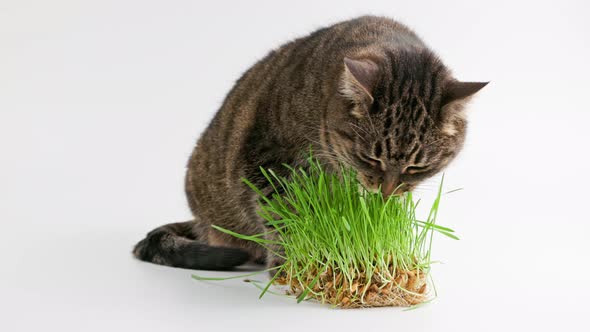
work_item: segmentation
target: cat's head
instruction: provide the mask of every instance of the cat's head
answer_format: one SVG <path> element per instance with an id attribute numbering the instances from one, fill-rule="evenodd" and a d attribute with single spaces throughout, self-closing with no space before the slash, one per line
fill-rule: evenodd
<path id="1" fill-rule="evenodd" d="M 341 109 L 332 113 L 324 125 L 323 139 L 331 155 L 356 169 L 361 183 L 372 192 L 381 189 L 385 196 L 412 190 L 417 184 L 442 170 L 461 150 L 465 137 L 467 123 L 464 111 L 465 102 L 488 83 L 461 82 L 454 79 L 437 57 L 425 49 L 423 52 L 398 52 L 387 56 L 344 59 L 338 89 Z"/>

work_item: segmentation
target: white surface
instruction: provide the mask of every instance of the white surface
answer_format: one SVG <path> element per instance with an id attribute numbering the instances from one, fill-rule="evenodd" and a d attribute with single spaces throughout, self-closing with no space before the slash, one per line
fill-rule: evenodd
<path id="1" fill-rule="evenodd" d="M 180 1 L 1 1 L 0 6 L 0 221 L 3 229 L 0 244 L 0 331 L 215 331 L 251 330 L 264 331 L 410 331 L 587 330 L 589 285 L 588 146 L 590 140 L 588 7 L 581 1 L 491 1 L 486 3 L 448 1 L 331 1 L 264 2 Z M 446 262 L 433 268 L 440 296 L 434 303 L 409 313 L 396 309 L 341 311 L 270 295 L 258 300 L 258 289 L 241 281 L 213 283 L 191 281 L 191 271 L 167 268 L 138 262 L 129 255 L 132 245 L 154 226 L 189 218 L 182 187 L 184 166 L 195 141 L 233 83 L 249 65 L 282 42 L 338 20 L 366 12 L 397 17 L 413 27 L 441 56 L 462 80 L 492 80 L 472 105 L 470 134 L 463 155 L 447 170 L 447 188 L 465 187 L 443 201 L 439 222 L 455 228 L 463 240 L 437 239 L 433 256 Z"/>

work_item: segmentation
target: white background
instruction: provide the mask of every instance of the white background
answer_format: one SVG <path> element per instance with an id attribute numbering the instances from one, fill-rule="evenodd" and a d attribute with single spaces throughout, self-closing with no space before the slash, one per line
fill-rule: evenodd
<path id="1" fill-rule="evenodd" d="M 0 330 L 5 331 L 366 331 L 411 331 L 588 330 L 589 267 L 588 171 L 590 60 L 588 6 L 582 1 L 330 1 L 106 1 L 0 1 Z M 184 166 L 195 142 L 238 76 L 273 47 L 336 21 L 367 13 L 391 16 L 413 27 L 454 71 L 459 80 L 492 80 L 471 105 L 469 138 L 463 154 L 446 172 L 447 188 L 466 188 L 443 199 L 439 222 L 457 230 L 461 241 L 439 238 L 434 245 L 434 257 L 445 262 L 432 269 L 440 296 L 432 304 L 410 312 L 392 308 L 361 310 L 336 310 L 311 303 L 297 304 L 291 299 L 269 295 L 258 301 L 258 289 L 241 281 L 208 283 L 191 280 L 191 271 L 146 264 L 132 259 L 131 246 L 157 225 L 190 218 L 183 191 Z M 436 178 L 419 191 L 427 195 L 435 189 Z"/>

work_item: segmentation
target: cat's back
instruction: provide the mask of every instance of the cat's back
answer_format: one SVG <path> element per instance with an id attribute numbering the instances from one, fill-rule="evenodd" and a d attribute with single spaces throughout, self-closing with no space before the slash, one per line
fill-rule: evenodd
<path id="1" fill-rule="evenodd" d="M 339 75 L 343 65 L 343 57 L 361 57 L 367 54 L 382 54 L 396 50 L 423 49 L 427 48 L 420 38 L 406 26 L 390 18 L 375 16 L 363 16 L 350 20 L 341 22 L 315 31 L 310 34 L 287 43 L 272 51 L 248 70 L 238 81 L 228 96 L 227 101 L 243 101 L 266 95 L 265 92 L 293 87 L 302 88 L 301 82 L 323 82 L 335 75 Z"/>
<path id="2" fill-rule="evenodd" d="M 291 41 L 270 52 L 247 71 L 236 83 L 226 98 L 222 106 L 200 139 L 195 153 L 200 156 L 193 162 L 201 165 L 200 169 L 216 173 L 221 177 L 229 178 L 231 173 L 235 173 L 241 160 L 240 156 L 255 123 L 262 120 L 272 131 L 274 117 L 282 112 L 298 112 L 312 105 L 321 105 L 322 92 L 332 89 L 336 83 L 343 67 L 343 58 L 383 53 L 397 49 L 425 48 L 423 43 L 416 34 L 404 25 L 386 17 L 363 16 L 317 30 L 309 35 Z M 305 114 L 301 112 L 301 117 L 305 118 Z"/>
<path id="3" fill-rule="evenodd" d="M 342 60 L 345 56 L 352 57 L 372 53 L 381 53 L 398 49 L 426 48 L 421 39 L 406 26 L 390 18 L 375 16 L 363 16 L 319 29 L 306 36 L 290 41 L 271 51 L 244 73 L 231 90 L 211 126 L 222 125 L 226 122 L 239 120 L 245 122 L 239 115 L 243 115 L 247 118 L 251 118 L 249 111 L 255 111 L 249 105 L 274 93 L 289 93 L 291 89 L 301 89 L 303 82 L 325 82 L 342 71 Z"/>
<path id="4" fill-rule="evenodd" d="M 409 49 L 423 49 L 427 47 L 418 36 L 406 26 L 390 18 L 375 16 L 363 16 L 350 20 L 341 22 L 328 27 L 319 29 L 306 36 L 297 39 L 283 45 L 277 49 L 272 51 L 268 56 L 252 67 L 253 71 L 279 58 L 286 60 L 282 63 L 283 67 L 294 67 L 299 64 L 298 69 L 303 69 L 303 65 L 307 65 L 307 70 L 314 67 L 326 69 L 326 64 L 341 70 L 343 56 L 354 57 L 356 53 L 360 55 L 371 52 L 382 53 L 386 51 L 391 51 Z M 281 67 L 274 67 L 278 72 L 285 69 Z M 244 78 L 248 77 L 247 73 Z"/>
<path id="5" fill-rule="evenodd" d="M 377 45 L 391 49 L 397 49 L 411 47 L 425 47 L 420 38 L 410 29 L 406 26 L 390 18 L 377 16 L 364 16 L 339 23 L 325 29 L 316 31 L 319 33 L 324 33 L 337 42 L 340 47 L 338 51 L 345 52 L 365 47 L 373 47 Z"/>

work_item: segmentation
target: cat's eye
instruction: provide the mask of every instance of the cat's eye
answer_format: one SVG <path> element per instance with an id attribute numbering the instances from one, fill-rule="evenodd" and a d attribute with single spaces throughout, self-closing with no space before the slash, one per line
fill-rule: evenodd
<path id="1" fill-rule="evenodd" d="M 408 175 L 416 174 L 424 172 L 428 170 L 430 166 L 426 165 L 410 165 L 412 166 L 407 166 L 403 171 L 402 173 Z"/>
<path id="2" fill-rule="evenodd" d="M 363 162 L 372 166 L 373 167 L 377 167 L 381 165 L 381 160 L 367 155 L 361 153 L 359 156 L 359 157 Z"/>

